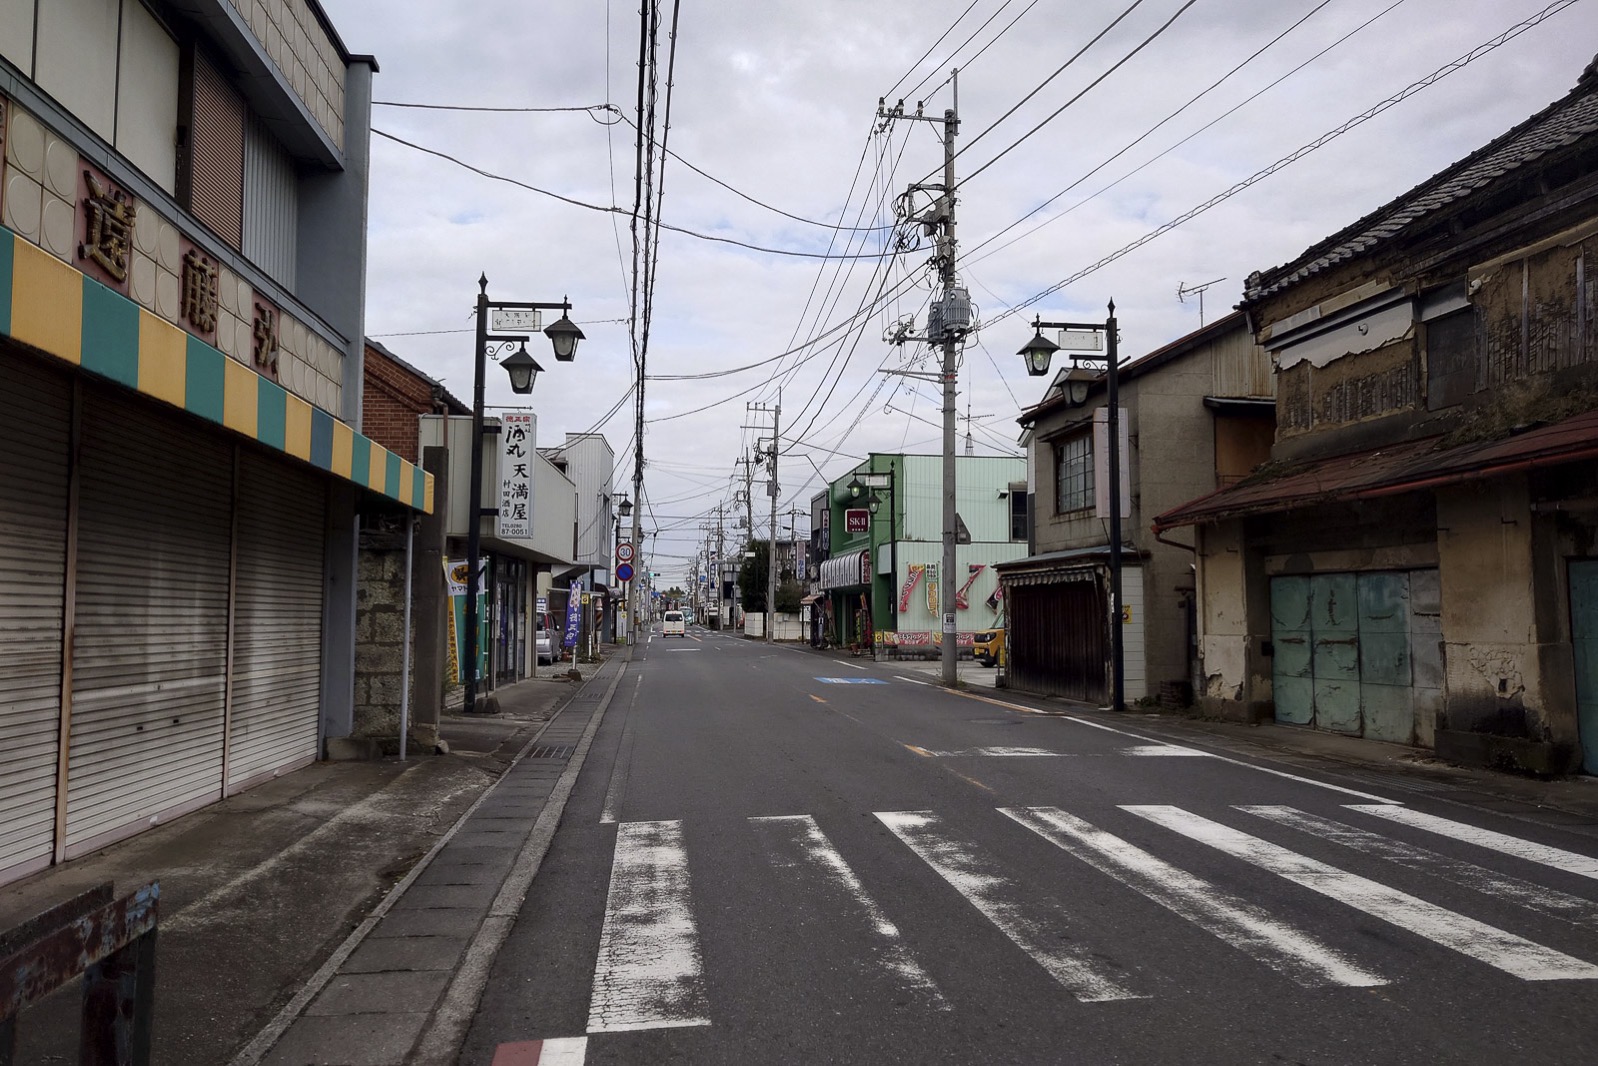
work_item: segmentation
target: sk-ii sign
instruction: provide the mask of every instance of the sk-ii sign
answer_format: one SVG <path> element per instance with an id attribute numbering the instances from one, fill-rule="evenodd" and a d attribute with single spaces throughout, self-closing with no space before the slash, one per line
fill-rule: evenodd
<path id="1" fill-rule="evenodd" d="M 865 508 L 849 508 L 844 511 L 844 526 L 846 535 L 863 534 L 869 532 L 870 511 Z"/>

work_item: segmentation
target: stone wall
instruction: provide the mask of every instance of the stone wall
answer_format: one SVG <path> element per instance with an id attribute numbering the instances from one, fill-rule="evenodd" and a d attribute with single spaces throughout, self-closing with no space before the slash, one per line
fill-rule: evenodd
<path id="1" fill-rule="evenodd" d="M 407 637 L 404 629 L 405 545 L 403 519 L 395 518 L 362 530 L 360 544 L 356 628 L 356 670 L 352 737 L 379 741 L 385 747 L 397 744 L 400 726 L 405 641 Z M 416 723 L 413 713 L 409 744 L 412 751 L 431 751 L 437 740 L 436 723 Z"/>

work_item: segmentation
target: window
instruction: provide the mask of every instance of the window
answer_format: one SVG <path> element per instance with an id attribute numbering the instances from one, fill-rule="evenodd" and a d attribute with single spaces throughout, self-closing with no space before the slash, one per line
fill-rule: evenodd
<path id="1" fill-rule="evenodd" d="M 1062 514 L 1091 507 L 1094 501 L 1094 487 L 1091 436 L 1084 434 L 1055 444 L 1053 448 L 1056 474 L 1055 513 Z"/>
<path id="2" fill-rule="evenodd" d="M 1010 541 L 1027 542 L 1028 511 L 1028 500 L 1025 482 L 1011 483 L 1008 487 L 1008 495 L 1010 522 Z"/>
<path id="3" fill-rule="evenodd" d="M 1427 404 L 1430 411 L 1467 402 L 1477 391 L 1479 352 L 1474 308 L 1467 308 L 1425 322 L 1425 343 L 1427 366 Z"/>

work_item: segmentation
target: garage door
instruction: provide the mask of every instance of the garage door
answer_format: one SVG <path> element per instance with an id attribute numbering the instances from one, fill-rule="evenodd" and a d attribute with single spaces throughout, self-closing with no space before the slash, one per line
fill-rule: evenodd
<path id="1" fill-rule="evenodd" d="M 246 451 L 241 457 L 236 600 L 233 706 L 229 728 L 228 792 L 236 791 L 257 780 L 313 762 L 318 755 L 326 487 L 315 475 Z"/>
<path id="2" fill-rule="evenodd" d="M 222 787 L 222 747 L 231 525 L 232 463 L 230 446 L 170 419 L 86 385 L 83 399 L 76 613 L 66 846 L 70 858 L 220 797 Z"/>
<path id="3" fill-rule="evenodd" d="M 70 382 L 13 356 L 0 354 L 0 457 L 0 611 L 0 785 L 0 883 L 49 864 L 52 856 L 57 773 L 71 407 Z"/>

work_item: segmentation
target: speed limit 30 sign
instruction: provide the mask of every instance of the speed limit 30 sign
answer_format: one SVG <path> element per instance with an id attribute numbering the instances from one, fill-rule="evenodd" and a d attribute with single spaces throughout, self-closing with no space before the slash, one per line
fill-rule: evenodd
<path id="1" fill-rule="evenodd" d="M 629 542 L 620 542 L 616 548 L 616 558 L 619 563 L 629 563 L 633 561 L 634 557 L 634 546 Z"/>

